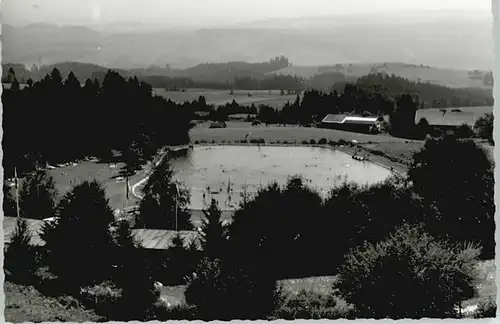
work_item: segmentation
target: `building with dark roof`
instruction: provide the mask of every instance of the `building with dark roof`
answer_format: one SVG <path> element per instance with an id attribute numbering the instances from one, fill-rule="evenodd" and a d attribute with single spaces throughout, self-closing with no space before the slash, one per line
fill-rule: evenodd
<path id="1" fill-rule="evenodd" d="M 329 114 L 325 116 L 321 122 L 320 127 L 323 128 L 334 129 L 354 132 L 365 133 L 375 133 L 380 131 L 381 127 L 381 118 L 377 117 L 371 117 L 351 116 L 339 114 Z"/>
<path id="2" fill-rule="evenodd" d="M 473 130 L 476 119 L 476 115 L 472 112 L 466 112 L 459 109 L 452 110 L 448 109 L 422 109 L 417 111 L 415 117 L 415 124 L 419 124 L 425 120 L 430 128 L 435 129 L 439 129 L 445 131 L 451 130 L 455 130 L 464 124 L 470 126 Z"/>

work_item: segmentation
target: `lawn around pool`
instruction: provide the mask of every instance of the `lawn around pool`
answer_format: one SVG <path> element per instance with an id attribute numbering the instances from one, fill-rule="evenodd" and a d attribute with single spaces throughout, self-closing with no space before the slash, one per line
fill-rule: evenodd
<path id="1" fill-rule="evenodd" d="M 250 139 L 257 139 L 262 138 L 268 143 L 285 145 L 285 142 L 301 145 L 304 140 L 309 142 L 312 138 L 317 142 L 322 138 L 332 141 L 342 140 L 349 142 L 356 140 L 359 148 L 364 148 L 366 153 L 372 162 L 378 163 L 387 167 L 394 167 L 397 171 L 406 172 L 407 166 L 389 159 L 385 156 L 395 157 L 402 161 L 408 160 L 413 152 L 417 151 L 423 146 L 423 141 L 409 141 L 384 135 L 372 135 L 333 130 L 290 126 L 285 127 L 273 126 L 267 126 L 252 127 L 249 123 L 237 122 L 228 122 L 228 128 L 222 129 L 210 129 L 204 124 L 190 130 L 191 142 L 203 142 L 221 144 L 235 143 L 244 139 L 247 133 L 251 133 Z M 86 161 L 75 164 L 56 168 L 48 171 L 53 178 L 60 198 L 65 194 L 76 184 L 95 179 L 103 184 L 112 208 L 121 210 L 126 206 L 132 206 L 138 203 L 139 199 L 130 192 L 128 203 L 126 199 L 126 181 L 116 179 L 119 175 L 119 171 L 123 163 L 112 164 Z M 147 171 L 152 168 L 149 163 L 140 171 L 131 177 L 129 182 L 131 187 L 146 177 Z M 195 223 L 200 223 L 202 215 L 201 210 L 192 210 L 192 218 Z M 355 153 L 352 147 L 335 147 L 350 154 Z M 231 213 L 225 212 L 223 216 L 229 219 Z M 383 155 L 372 154 L 371 151 L 382 152 Z M 139 187 L 136 192 L 141 192 Z"/>
<path id="2" fill-rule="evenodd" d="M 253 105 L 258 106 L 262 104 L 281 110 L 286 102 L 293 103 L 296 99 L 296 95 L 281 95 L 279 90 L 274 90 L 270 92 L 267 90 L 236 90 L 231 95 L 229 90 L 197 89 L 187 89 L 187 91 L 167 91 L 161 88 L 153 88 L 154 94 L 178 103 L 183 103 L 187 101 L 191 102 L 197 100 L 201 96 L 203 96 L 208 104 L 219 105 L 225 105 L 232 102 L 234 100 L 241 105 Z"/>
<path id="3" fill-rule="evenodd" d="M 198 143 L 206 143 L 221 144 L 238 143 L 243 140 L 247 134 L 250 134 L 248 139 L 262 139 L 269 144 L 289 144 L 302 145 L 302 142 L 313 140 L 317 143 L 321 138 L 335 142 L 344 141 L 348 143 L 357 142 L 358 153 L 367 157 L 373 162 L 388 168 L 393 168 L 400 173 L 406 173 L 410 164 L 413 153 L 417 152 L 423 147 L 424 141 L 402 139 L 383 134 L 375 135 L 350 132 L 337 130 L 291 126 L 251 126 L 251 124 L 246 122 L 227 122 L 227 128 L 219 129 L 212 129 L 208 128 L 207 123 L 202 123 L 190 130 L 190 134 L 191 142 Z M 336 146 L 335 148 L 350 154 L 355 154 L 355 148 L 348 146 Z"/>

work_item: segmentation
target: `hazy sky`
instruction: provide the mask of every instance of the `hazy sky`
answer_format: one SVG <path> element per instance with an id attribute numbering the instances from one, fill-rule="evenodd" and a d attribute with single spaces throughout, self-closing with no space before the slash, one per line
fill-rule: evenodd
<path id="1" fill-rule="evenodd" d="M 45 22 L 64 24 L 128 22 L 188 24 L 199 24 L 230 23 L 271 18 L 278 18 L 325 15 L 332 14 L 347 14 L 360 13 L 364 14 L 388 12 L 423 10 L 479 10 L 484 11 L 485 15 L 491 15 L 491 0 L 3 0 L 2 17 L 2 22 L 17 24 L 22 23 Z"/>

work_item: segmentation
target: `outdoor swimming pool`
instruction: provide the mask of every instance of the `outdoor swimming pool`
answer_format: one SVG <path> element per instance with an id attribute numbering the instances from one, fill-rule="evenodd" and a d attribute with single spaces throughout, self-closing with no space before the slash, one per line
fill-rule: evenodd
<path id="1" fill-rule="evenodd" d="M 285 184 L 289 176 L 300 175 L 308 181 L 308 185 L 326 195 L 330 188 L 341 183 L 345 179 L 361 184 L 373 184 L 384 180 L 391 176 L 390 170 L 378 165 L 368 162 L 355 161 L 350 155 L 343 152 L 326 148 L 315 147 L 271 146 L 196 146 L 185 155 L 173 160 L 174 177 L 183 182 L 191 191 L 191 209 L 202 209 L 211 197 L 217 199 L 221 209 L 234 209 L 241 200 L 241 193 L 246 184 L 248 192 L 254 193 L 271 182 L 276 181 L 280 184 Z"/>

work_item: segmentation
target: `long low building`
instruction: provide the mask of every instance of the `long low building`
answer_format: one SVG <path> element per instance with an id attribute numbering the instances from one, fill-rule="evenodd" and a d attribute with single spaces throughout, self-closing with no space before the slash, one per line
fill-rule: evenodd
<path id="1" fill-rule="evenodd" d="M 149 250 L 165 250 L 172 246 L 172 240 L 178 232 L 171 230 L 145 229 L 132 229 L 132 234 L 137 241 L 140 242 L 142 247 Z M 45 245 L 45 242 L 41 239 L 39 234 L 42 228 L 44 220 L 26 219 L 27 221 L 29 230 L 31 234 L 31 244 L 35 246 L 41 247 Z M 4 236 L 4 240 L 5 246 L 9 244 L 15 232 L 17 218 L 4 216 L 3 220 Z M 180 236 L 185 239 L 184 240 L 185 245 L 187 246 L 192 242 L 199 243 L 198 236 L 199 238 L 199 233 L 195 231 L 179 231 Z"/>
<path id="2" fill-rule="evenodd" d="M 321 122 L 320 127 L 324 128 L 333 129 L 356 132 L 365 133 L 375 133 L 381 130 L 381 117 L 370 117 L 352 116 L 340 114 L 329 114 L 325 116 Z"/>

